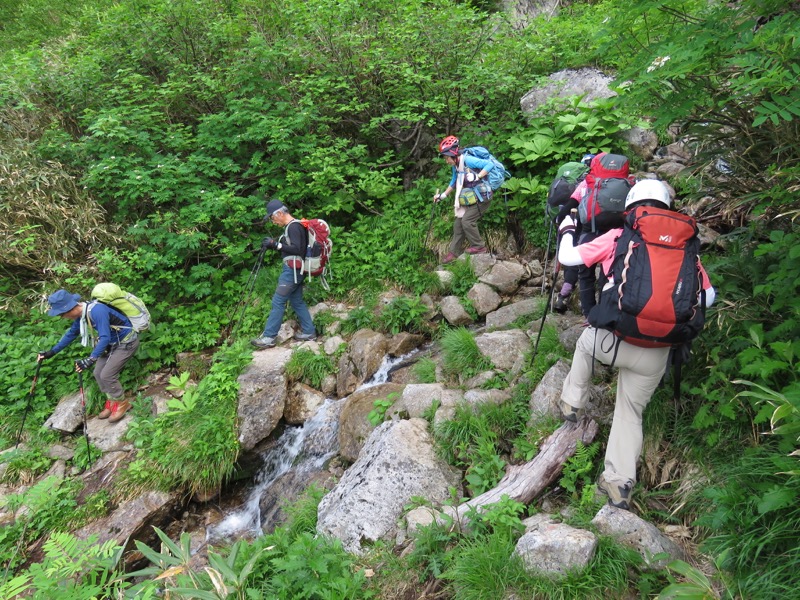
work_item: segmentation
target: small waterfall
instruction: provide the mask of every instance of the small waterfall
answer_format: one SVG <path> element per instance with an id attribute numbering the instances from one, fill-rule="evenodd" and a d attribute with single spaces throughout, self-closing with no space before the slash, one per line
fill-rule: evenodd
<path id="1" fill-rule="evenodd" d="M 318 409 L 315 414 L 301 426 L 286 428 L 274 447 L 263 454 L 264 464 L 246 501 L 239 509 L 229 514 L 220 522 L 207 528 L 206 541 L 211 542 L 245 536 L 258 536 L 262 534 L 262 519 L 260 503 L 267 490 L 282 476 L 293 470 L 299 479 L 320 471 L 328 460 L 338 453 L 337 439 L 339 411 L 344 401 L 327 399 Z M 375 374 L 358 388 L 359 390 L 375 386 L 386 382 L 392 369 L 410 357 L 413 353 L 393 358 L 386 356 Z"/>
<path id="2" fill-rule="evenodd" d="M 287 428 L 277 442 L 276 447 L 264 454 L 264 465 L 255 480 L 255 485 L 244 505 L 239 509 L 225 517 L 222 521 L 208 528 L 206 536 L 207 541 L 214 539 L 224 539 L 243 534 L 261 535 L 261 517 L 259 504 L 262 494 L 282 475 L 288 472 L 292 468 L 301 473 L 321 469 L 325 462 L 336 454 L 336 450 L 326 450 L 335 446 L 338 427 L 329 427 L 330 423 L 329 414 L 338 402 L 328 399 L 320 407 L 314 415 L 301 426 Z"/>

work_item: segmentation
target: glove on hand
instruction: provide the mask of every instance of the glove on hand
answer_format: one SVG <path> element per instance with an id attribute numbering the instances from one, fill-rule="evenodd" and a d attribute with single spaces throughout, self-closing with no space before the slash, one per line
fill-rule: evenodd
<path id="1" fill-rule="evenodd" d="M 565 216 L 560 225 L 558 231 L 560 235 L 567 233 L 574 233 L 576 227 L 576 223 L 571 215 Z"/>
<path id="2" fill-rule="evenodd" d="M 433 196 L 433 200 L 435 203 L 447 197 L 444 194 L 438 193 Z"/>
<path id="3" fill-rule="evenodd" d="M 76 371 L 80 372 L 84 371 L 88 369 L 93 365 L 94 365 L 97 359 L 90 356 L 89 358 L 77 360 L 75 364 L 76 366 Z"/>
<path id="4" fill-rule="evenodd" d="M 52 357 L 56 353 L 54 353 L 50 350 L 45 350 L 47 351 L 38 352 L 38 359 L 39 361 L 47 359 Z"/>
<path id="5" fill-rule="evenodd" d="M 267 237 L 262 241 L 262 245 L 261 246 L 262 250 L 271 249 L 276 249 L 277 247 L 277 242 L 271 237 Z"/>
<path id="6" fill-rule="evenodd" d="M 478 174 L 472 171 L 468 171 L 465 175 L 465 181 L 469 183 L 473 183 L 478 181 L 479 179 Z"/>

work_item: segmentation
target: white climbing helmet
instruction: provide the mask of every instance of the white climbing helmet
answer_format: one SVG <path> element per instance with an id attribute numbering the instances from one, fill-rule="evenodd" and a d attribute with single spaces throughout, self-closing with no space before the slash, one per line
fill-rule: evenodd
<path id="1" fill-rule="evenodd" d="M 634 203 L 646 200 L 654 200 L 663 203 L 667 208 L 671 208 L 671 197 L 668 189 L 662 181 L 654 179 L 646 179 L 636 183 L 631 189 L 626 197 L 625 208 L 627 209 Z"/>

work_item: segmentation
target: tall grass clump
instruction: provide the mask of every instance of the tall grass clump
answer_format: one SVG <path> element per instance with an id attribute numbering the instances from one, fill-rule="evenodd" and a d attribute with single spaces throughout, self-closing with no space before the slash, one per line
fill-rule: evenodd
<path id="1" fill-rule="evenodd" d="M 471 332 L 462 326 L 447 331 L 441 338 L 441 344 L 443 352 L 443 368 L 448 375 L 455 377 L 467 378 L 492 368 L 491 362 L 481 353 Z"/>

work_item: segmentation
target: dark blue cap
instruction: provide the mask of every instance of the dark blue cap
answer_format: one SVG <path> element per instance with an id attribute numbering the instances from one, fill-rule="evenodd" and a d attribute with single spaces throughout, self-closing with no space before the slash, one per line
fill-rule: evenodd
<path id="1" fill-rule="evenodd" d="M 67 312 L 76 306 L 81 296 L 77 294 L 71 294 L 63 289 L 59 289 L 48 297 L 48 302 L 50 305 L 50 309 L 46 312 L 50 316 L 58 316 Z"/>

